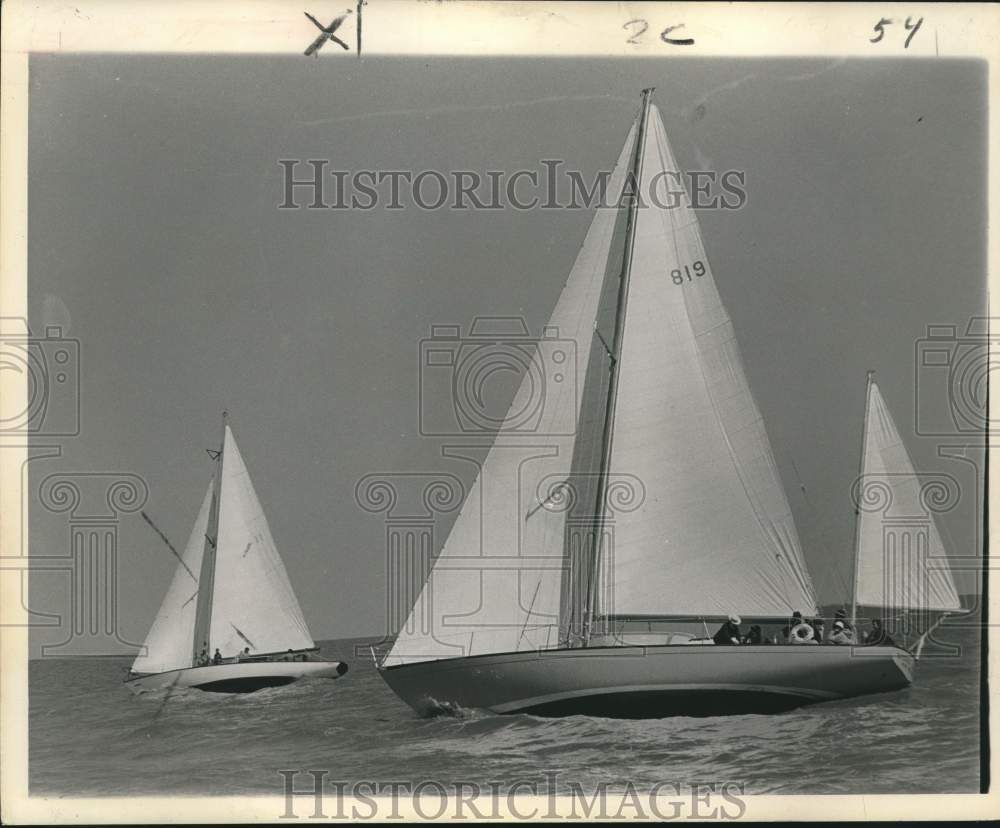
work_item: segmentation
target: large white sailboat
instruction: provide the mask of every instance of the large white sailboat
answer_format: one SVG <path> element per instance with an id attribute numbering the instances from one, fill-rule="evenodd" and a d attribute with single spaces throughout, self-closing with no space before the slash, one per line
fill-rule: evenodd
<path id="1" fill-rule="evenodd" d="M 336 678 L 347 672 L 347 664 L 315 659 L 319 650 L 309 632 L 225 413 L 222 444 L 213 455 L 217 466 L 169 588 L 126 683 L 135 692 L 185 686 L 213 692 L 247 692 L 284 685 L 306 676 Z"/>
<path id="2" fill-rule="evenodd" d="M 818 605 L 763 422 L 746 379 L 732 324 L 720 299 L 687 193 L 671 203 L 661 187 L 678 170 L 658 111 L 647 89 L 608 184 L 609 206 L 600 206 L 548 324 L 577 343 L 576 379 L 550 390 L 534 433 L 501 428 L 427 581 L 389 652 L 375 656 L 382 677 L 420 715 L 469 707 L 505 713 L 639 717 L 778 711 L 814 702 L 905 688 L 911 681 L 915 656 L 901 646 L 715 646 L 709 629 L 733 614 L 762 623 L 785 624 L 794 610 L 814 617 Z M 926 595 L 878 593 L 883 543 L 867 513 L 859 518 L 856 597 L 865 607 L 923 608 Z M 892 447 L 883 406 L 867 413 L 865 467 L 909 459 Z M 938 569 L 935 610 L 959 608 L 947 570 Z M 527 375 L 510 410 L 522 411 L 535 379 Z M 554 425 L 568 420 L 578 425 L 570 435 Z M 913 567 L 911 556 L 900 558 L 898 566 Z M 944 555 L 938 538 L 930 555 Z"/>

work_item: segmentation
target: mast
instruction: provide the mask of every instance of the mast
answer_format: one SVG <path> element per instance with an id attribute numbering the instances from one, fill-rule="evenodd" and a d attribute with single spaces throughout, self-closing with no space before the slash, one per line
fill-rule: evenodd
<path id="1" fill-rule="evenodd" d="M 611 456 L 614 422 L 618 388 L 618 358 L 621 352 L 632 262 L 635 241 L 636 219 L 642 180 L 642 167 L 650 102 L 654 86 L 642 90 L 642 100 L 637 133 L 635 153 L 630 172 L 633 182 L 634 189 L 630 196 L 626 222 L 626 234 L 617 300 L 613 338 L 609 355 L 611 363 L 609 369 L 610 375 L 601 445 L 602 449 L 601 462 L 598 474 L 598 487 L 596 505 L 593 563 L 588 577 L 583 636 L 585 647 L 590 640 L 597 603 L 597 589 L 601 564 L 601 554 L 605 517 L 605 501 L 607 486 L 607 478 Z"/>
<path id="2" fill-rule="evenodd" d="M 874 370 L 868 370 L 867 372 L 861 453 L 859 461 L 858 488 L 858 501 L 855 512 L 856 517 L 855 524 L 852 605 L 850 620 L 852 630 L 856 636 L 857 603 L 858 591 L 861 519 L 860 518 L 861 507 L 860 500 L 862 496 L 863 484 L 864 466 L 867 447 L 868 423 L 867 422 L 870 403 L 871 390 L 873 382 Z"/>
<path id="3" fill-rule="evenodd" d="M 197 665 L 201 650 L 210 646 L 209 640 L 216 564 L 216 546 L 218 535 L 220 499 L 224 458 L 225 439 L 228 422 L 228 412 L 222 411 L 222 436 L 218 452 L 210 452 L 217 463 L 210 514 L 204 540 L 204 547 L 198 583 L 197 603 L 192 646 L 192 664 Z"/>

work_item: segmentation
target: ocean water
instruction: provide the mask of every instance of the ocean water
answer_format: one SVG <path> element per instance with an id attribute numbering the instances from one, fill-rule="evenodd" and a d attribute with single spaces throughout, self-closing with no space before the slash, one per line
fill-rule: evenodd
<path id="1" fill-rule="evenodd" d="M 30 663 L 29 771 L 31 795 L 282 795 L 284 782 L 278 770 L 328 770 L 330 781 L 417 781 L 503 783 L 555 775 L 557 788 L 572 783 L 591 789 L 604 782 L 613 790 L 630 780 L 638 789 L 661 782 L 742 782 L 746 793 L 890 793 L 975 792 L 979 790 L 980 703 L 978 630 L 949 628 L 937 637 L 961 645 L 961 655 L 934 656 L 928 651 L 918 665 L 915 686 L 899 692 L 816 705 L 778 715 L 624 721 L 581 717 L 546 719 L 524 715 L 498 716 L 473 711 L 461 718 L 420 719 L 384 685 L 369 658 L 355 655 L 356 639 L 322 642 L 323 655 L 350 662 L 351 671 L 338 681 L 309 680 L 248 695 L 223 695 L 191 690 L 135 696 L 123 685 L 128 659 L 42 659 Z"/>

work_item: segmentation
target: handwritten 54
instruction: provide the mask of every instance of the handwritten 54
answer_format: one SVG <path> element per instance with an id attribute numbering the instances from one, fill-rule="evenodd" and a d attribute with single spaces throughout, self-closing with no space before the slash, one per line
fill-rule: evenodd
<path id="1" fill-rule="evenodd" d="M 904 48 L 908 48 L 912 39 L 916 34 L 924 20 L 921 16 L 914 24 L 911 17 L 907 17 L 904 24 L 904 28 L 909 33 L 904 42 Z M 885 27 L 890 25 L 897 21 L 886 18 L 882 18 L 872 27 L 876 33 L 875 37 L 871 38 L 869 42 L 876 43 L 882 41 L 886 34 Z"/>

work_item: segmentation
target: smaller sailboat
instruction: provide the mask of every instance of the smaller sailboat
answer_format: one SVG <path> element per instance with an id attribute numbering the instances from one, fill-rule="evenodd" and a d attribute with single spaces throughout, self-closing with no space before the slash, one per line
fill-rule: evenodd
<path id="1" fill-rule="evenodd" d="M 169 588 L 126 683 L 135 692 L 184 687 L 216 692 L 238 693 L 285 685 L 305 676 L 335 679 L 348 671 L 345 663 L 317 659 L 318 649 L 309 632 L 224 411 L 222 445 L 213 455 L 217 466 Z"/>
<path id="2" fill-rule="evenodd" d="M 901 632 L 915 630 L 920 636 L 913 651 L 917 656 L 931 631 L 949 615 L 966 612 L 960 600 L 940 531 L 926 503 L 930 490 L 923 486 L 894 420 L 874 378 L 874 370 L 867 374 L 866 399 L 860 473 L 857 483 L 857 510 L 852 620 L 864 609 L 870 617 L 896 618 Z"/>

